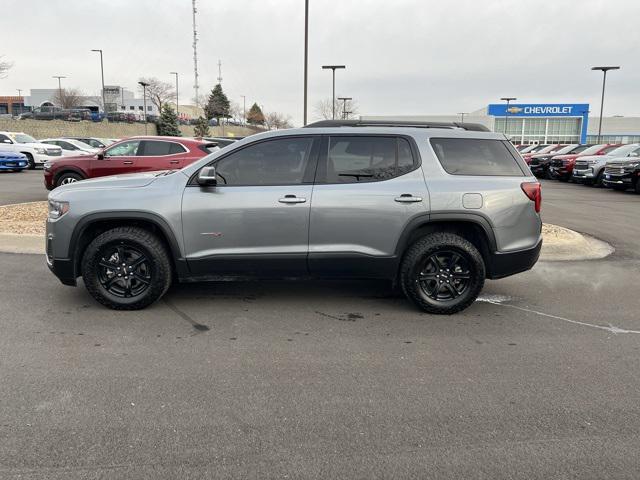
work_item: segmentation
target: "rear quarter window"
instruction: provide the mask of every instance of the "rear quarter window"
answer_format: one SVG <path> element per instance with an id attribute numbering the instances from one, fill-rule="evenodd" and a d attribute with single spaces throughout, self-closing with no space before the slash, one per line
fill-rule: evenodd
<path id="1" fill-rule="evenodd" d="M 431 138 L 430 143 L 440 163 L 447 173 L 454 175 L 487 176 L 525 176 L 516 158 L 507 145 L 500 140 L 461 138 Z"/>

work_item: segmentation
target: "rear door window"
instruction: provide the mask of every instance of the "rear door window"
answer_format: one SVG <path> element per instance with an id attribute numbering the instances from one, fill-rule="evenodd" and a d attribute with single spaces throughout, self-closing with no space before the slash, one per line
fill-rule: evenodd
<path id="1" fill-rule="evenodd" d="M 504 142 L 499 140 L 462 138 L 431 138 L 430 142 L 440 163 L 447 173 L 454 175 L 489 176 L 525 176 L 515 157 Z"/>
<path id="2" fill-rule="evenodd" d="M 157 141 L 141 141 L 141 151 L 139 150 L 138 156 L 159 156 L 170 155 L 171 146 L 172 144 L 171 142 Z"/>
<path id="3" fill-rule="evenodd" d="M 326 168 L 326 183 L 360 183 L 387 180 L 404 174 L 414 169 L 415 161 L 408 141 L 404 138 L 375 136 L 337 136 L 330 137 Z"/>

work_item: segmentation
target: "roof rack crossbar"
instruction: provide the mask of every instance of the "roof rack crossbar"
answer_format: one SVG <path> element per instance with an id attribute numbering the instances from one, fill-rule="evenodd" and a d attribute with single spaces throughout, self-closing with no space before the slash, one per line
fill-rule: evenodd
<path id="1" fill-rule="evenodd" d="M 403 121 L 393 120 L 322 120 L 306 125 L 305 128 L 318 128 L 341 127 L 403 127 L 428 128 L 463 129 L 469 131 L 490 131 L 486 126 L 474 123 L 446 122 Z"/>

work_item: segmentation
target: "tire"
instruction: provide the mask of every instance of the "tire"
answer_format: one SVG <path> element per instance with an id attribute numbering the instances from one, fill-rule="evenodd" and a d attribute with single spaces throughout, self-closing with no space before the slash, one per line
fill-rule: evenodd
<path id="1" fill-rule="evenodd" d="M 464 310 L 475 301 L 483 287 L 485 279 L 485 266 L 482 256 L 473 244 L 458 235 L 450 233 L 434 233 L 417 240 L 407 251 L 401 264 L 400 273 L 400 282 L 405 296 L 421 309 L 431 314 L 451 314 Z M 457 263 L 451 262 L 447 255 L 452 258 L 459 257 Z M 418 280 L 420 275 L 430 278 L 422 281 Z"/>
<path id="2" fill-rule="evenodd" d="M 74 183 L 83 180 L 83 177 L 79 174 L 72 172 L 64 173 L 57 178 L 55 186 L 58 187 L 64 185 Z"/>
<path id="3" fill-rule="evenodd" d="M 624 186 L 615 185 L 611 187 L 614 190 L 618 191 L 622 191 L 622 192 L 627 190 L 628 188 L 629 187 L 622 185 Z"/>
<path id="4" fill-rule="evenodd" d="M 600 171 L 595 179 L 591 184 L 592 187 L 602 188 L 603 186 L 603 171 L 604 170 Z"/>
<path id="5" fill-rule="evenodd" d="M 172 279 L 172 268 L 168 253 L 162 241 L 155 235 L 147 230 L 137 227 L 118 227 L 103 233 L 94 239 L 85 250 L 81 262 L 81 273 L 88 292 L 99 302 L 109 308 L 117 310 L 136 310 L 144 308 L 161 298 L 170 286 Z M 123 269 L 121 274 L 119 269 Z"/>
<path id="6" fill-rule="evenodd" d="M 636 180 L 636 182 L 634 188 L 635 193 L 640 194 L 640 180 Z"/>
<path id="7" fill-rule="evenodd" d="M 34 170 L 36 166 L 35 167 L 35 162 L 32 154 L 27 152 L 24 153 L 24 154 L 27 158 L 28 163 L 28 167 L 26 167 L 30 170 Z"/>

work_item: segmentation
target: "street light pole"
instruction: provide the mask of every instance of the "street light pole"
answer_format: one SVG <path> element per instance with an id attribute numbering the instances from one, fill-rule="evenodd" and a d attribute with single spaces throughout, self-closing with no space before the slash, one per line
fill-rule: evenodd
<path id="1" fill-rule="evenodd" d="M 604 99 L 606 80 L 607 71 L 612 70 L 616 70 L 620 69 L 620 66 L 602 66 L 598 67 L 592 67 L 591 70 L 598 70 L 603 72 L 603 79 L 602 88 L 601 103 L 598 132 L 597 141 L 596 143 L 600 143 L 603 112 Z"/>
<path id="2" fill-rule="evenodd" d="M 338 97 L 338 100 L 342 100 L 343 101 L 343 105 L 342 118 L 344 119 L 348 118 L 346 116 L 347 112 L 346 105 L 347 101 L 353 100 L 352 99 L 352 97 Z"/>
<path id="3" fill-rule="evenodd" d="M 346 69 L 345 65 L 324 65 L 323 64 L 322 69 L 331 69 L 332 71 L 332 119 L 336 120 L 335 119 L 335 103 L 336 99 L 335 94 L 335 73 L 336 69 Z"/>
<path id="4" fill-rule="evenodd" d="M 509 110 L 509 105 L 511 101 L 517 100 L 517 98 L 513 97 L 502 97 L 501 100 L 506 101 L 505 118 L 504 134 L 507 135 L 507 131 Z"/>
<path id="5" fill-rule="evenodd" d="M 464 116 L 468 114 L 467 112 L 458 112 L 458 113 L 461 117 L 461 123 L 464 123 Z"/>
<path id="6" fill-rule="evenodd" d="M 307 96 L 308 74 L 308 20 L 309 4 L 309 0 L 305 0 L 305 22 L 304 45 L 304 79 L 303 110 L 303 126 L 307 124 L 307 102 L 308 104 Z"/>
<path id="7" fill-rule="evenodd" d="M 100 56 L 101 75 L 102 93 L 103 107 L 103 111 L 106 116 L 106 102 L 105 98 L 104 79 L 103 58 L 103 53 L 102 49 L 93 49 L 90 51 L 95 52 L 99 52 Z"/>
<path id="8" fill-rule="evenodd" d="M 23 110 L 24 100 L 22 100 L 20 104 L 20 110 L 19 114 L 21 114 Z M 22 89 L 17 89 L 18 93 L 19 101 L 22 96 L 21 93 Z"/>
<path id="9" fill-rule="evenodd" d="M 56 78 L 58 79 L 59 89 L 59 100 L 61 104 L 60 107 L 62 108 L 63 97 L 62 92 L 61 83 L 61 79 L 66 78 L 66 76 L 54 76 L 51 78 Z M 56 115 L 55 114 L 55 106 L 53 109 L 53 117 L 55 120 Z"/>
<path id="10" fill-rule="evenodd" d="M 147 135 L 147 118 L 146 97 L 146 87 L 150 85 L 149 84 L 142 81 L 140 81 L 137 83 L 143 87 L 143 107 L 144 119 L 145 131 L 145 135 Z"/>
<path id="11" fill-rule="evenodd" d="M 240 95 L 243 99 L 243 126 L 246 126 L 246 96 L 244 95 Z"/>
<path id="12" fill-rule="evenodd" d="M 171 72 L 169 73 L 175 75 L 176 89 L 176 115 L 178 118 L 178 123 L 179 121 L 179 102 L 178 98 L 179 93 L 178 86 L 178 72 Z"/>

